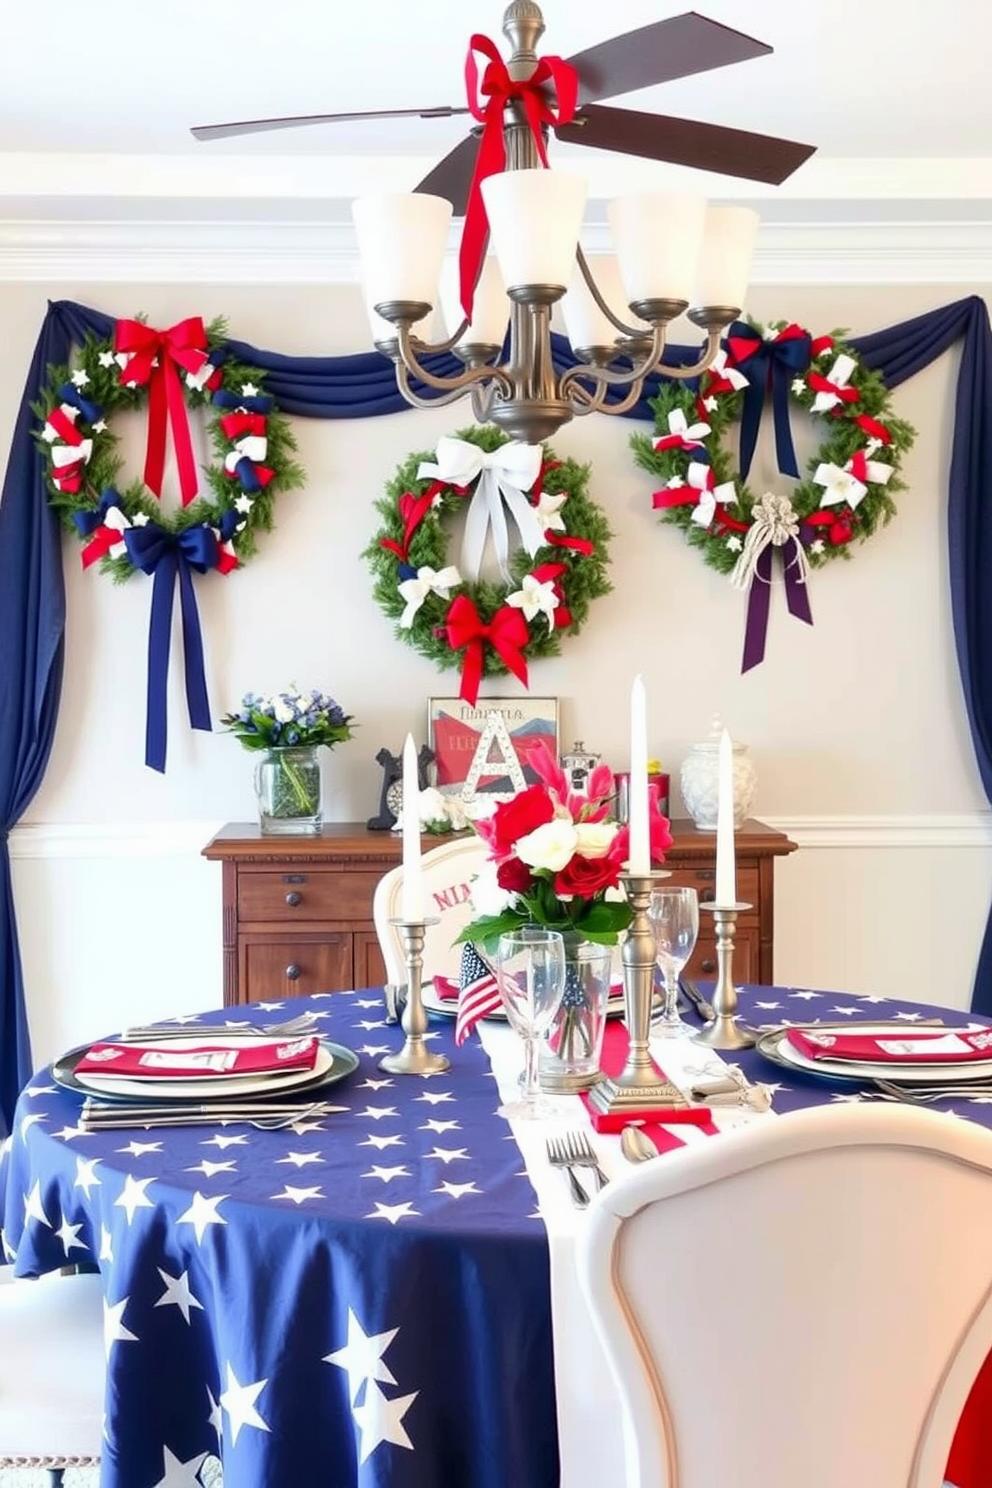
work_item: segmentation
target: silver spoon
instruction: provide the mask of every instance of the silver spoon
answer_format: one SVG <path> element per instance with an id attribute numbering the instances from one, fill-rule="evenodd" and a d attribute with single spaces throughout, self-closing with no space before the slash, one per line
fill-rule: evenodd
<path id="1" fill-rule="evenodd" d="M 649 1160 L 659 1155 L 658 1149 L 650 1139 L 636 1126 L 628 1125 L 623 1128 L 621 1134 L 621 1150 L 624 1157 L 630 1162 L 637 1163 Z"/>

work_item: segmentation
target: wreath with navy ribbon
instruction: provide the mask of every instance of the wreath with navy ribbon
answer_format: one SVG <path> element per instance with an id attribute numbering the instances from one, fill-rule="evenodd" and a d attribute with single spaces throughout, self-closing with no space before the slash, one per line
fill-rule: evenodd
<path id="1" fill-rule="evenodd" d="M 304 471 L 292 457 L 296 445 L 288 422 L 264 388 L 264 373 L 238 359 L 226 346 L 223 322 L 205 323 L 196 316 L 160 331 L 137 319 L 119 319 L 110 338 L 86 337 L 73 367 L 51 367 L 39 401 L 32 406 L 41 423 L 35 438 L 44 458 L 49 497 L 66 527 L 82 540 L 82 567 L 97 564 L 116 581 L 128 580 L 138 570 L 152 577 L 145 763 L 160 771 L 165 769 L 167 738 L 166 697 L 174 590 L 178 579 L 183 622 L 187 705 L 191 727 L 211 731 L 211 718 L 204 671 L 203 643 L 193 583 L 194 574 L 231 572 L 255 554 L 257 532 L 272 529 L 276 495 L 304 483 Z M 146 408 L 149 416 L 143 478 L 122 483 L 122 464 L 110 420 L 117 411 Z M 201 472 L 210 494 L 200 494 L 188 409 L 209 407 L 206 429 L 216 459 Z M 161 509 L 167 436 L 171 431 L 182 505 L 172 514 Z"/>
<path id="2" fill-rule="evenodd" d="M 587 620 L 590 602 L 612 589 L 607 577 L 609 526 L 603 513 L 588 495 L 589 467 L 557 458 L 549 446 L 520 444 L 490 427 L 473 427 L 438 441 L 437 450 L 412 453 L 399 467 L 376 506 L 383 522 L 364 554 L 373 572 L 375 602 L 396 625 L 396 636 L 444 669 L 461 668 L 460 696 L 474 707 L 482 677 L 510 672 L 527 687 L 529 659 L 558 655 L 563 636 L 576 634 Z M 452 521 L 465 518 L 458 565 L 448 562 Z M 500 578 L 482 576 L 483 551 L 491 543 Z"/>
<path id="3" fill-rule="evenodd" d="M 777 554 L 790 614 L 812 625 L 808 588 L 810 572 L 837 558 L 850 558 L 853 543 L 866 541 L 897 512 L 892 495 L 905 487 L 899 477 L 902 455 L 911 447 L 916 431 L 892 414 L 891 396 L 880 374 L 868 368 L 839 334 L 816 337 L 794 323 L 776 322 L 765 328 L 751 321 L 733 324 L 714 363 L 695 386 L 667 381 L 651 404 L 656 416 L 656 436 L 635 435 L 631 441 L 637 463 L 665 482 L 652 498 L 662 520 L 680 527 L 691 545 L 702 550 L 705 561 L 748 594 L 742 672 L 762 661 Z M 757 498 L 746 484 L 768 395 L 772 405 L 778 471 L 798 482 L 789 492 L 765 492 Z M 792 438 L 789 409 L 796 407 L 826 422 L 826 436 L 801 475 Z M 729 452 L 725 435 L 739 423 L 739 460 Z"/>

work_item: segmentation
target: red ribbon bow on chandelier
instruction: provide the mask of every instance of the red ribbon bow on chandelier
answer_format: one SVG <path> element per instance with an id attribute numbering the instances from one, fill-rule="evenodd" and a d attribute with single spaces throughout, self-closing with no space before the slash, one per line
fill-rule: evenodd
<path id="1" fill-rule="evenodd" d="M 578 91 L 578 75 L 575 69 L 558 56 L 541 57 L 528 80 L 514 81 L 495 43 L 482 34 L 472 35 L 465 65 L 467 103 L 474 118 L 484 125 L 468 200 L 460 250 L 460 297 L 465 315 L 471 320 L 475 286 L 480 270 L 489 228 L 480 185 L 488 176 L 504 171 L 506 163 L 503 117 L 505 105 L 512 100 L 520 101 L 542 165 L 548 167 L 543 130 L 547 125 L 566 124 L 574 117 Z M 477 51 L 489 59 L 480 86 L 475 55 Z M 557 106 L 553 104 L 544 85 L 552 82 Z"/>
<path id="2" fill-rule="evenodd" d="M 459 595 L 452 603 L 448 611 L 445 629 L 451 650 L 465 649 L 459 695 L 473 707 L 476 703 L 483 672 L 484 646 L 490 644 L 509 670 L 526 687 L 528 683 L 527 664 L 521 650 L 530 638 L 527 623 L 519 609 L 504 605 L 496 611 L 490 623 L 483 622 L 473 601 L 465 595 Z"/>
<path id="3" fill-rule="evenodd" d="M 198 484 L 184 393 L 178 369 L 196 376 L 209 360 L 205 327 L 200 317 L 191 317 L 164 330 L 157 330 L 140 321 L 125 319 L 116 322 L 114 339 L 115 351 L 128 354 L 128 360 L 121 370 L 119 381 L 126 386 L 149 386 L 148 429 L 144 482 L 158 496 L 162 495 L 167 424 L 171 422 L 183 507 L 187 506 L 197 494 Z"/>

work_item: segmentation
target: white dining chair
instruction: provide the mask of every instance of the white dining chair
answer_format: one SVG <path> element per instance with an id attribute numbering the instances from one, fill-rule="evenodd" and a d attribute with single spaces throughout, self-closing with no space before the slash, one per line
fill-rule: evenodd
<path id="1" fill-rule="evenodd" d="M 462 948 L 453 944 L 455 938 L 473 916 L 470 900 L 470 881 L 486 860 L 488 850 L 480 838 L 472 836 L 454 838 L 424 853 L 421 859 L 427 917 L 437 917 L 439 922 L 426 929 L 423 968 L 424 981 L 436 973 L 457 979 Z M 373 922 L 389 982 L 400 986 L 408 980 L 401 938 L 389 919 L 399 917 L 404 870 L 400 864 L 386 873 L 376 886 L 373 899 Z"/>
<path id="2" fill-rule="evenodd" d="M 850 1104 L 763 1119 L 633 1168 L 596 1196 L 578 1241 L 579 1278 L 623 1401 L 628 1456 L 627 1488 L 940 1488 L 955 1428 L 972 1384 L 992 1344 L 992 1133 L 961 1120 L 905 1106 Z"/>
<path id="3" fill-rule="evenodd" d="M 101 1277 L 96 1274 L 49 1274 L 37 1280 L 18 1279 L 0 1282 L 0 1468 L 47 1469 L 52 1488 L 59 1488 L 66 1467 L 95 1467 L 100 1459 L 105 1383 L 104 1323 Z"/>

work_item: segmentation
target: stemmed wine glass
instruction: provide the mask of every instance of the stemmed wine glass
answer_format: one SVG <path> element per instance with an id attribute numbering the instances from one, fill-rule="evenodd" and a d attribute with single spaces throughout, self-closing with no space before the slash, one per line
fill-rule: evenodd
<path id="1" fill-rule="evenodd" d="M 669 1038 L 692 1036 L 696 1030 L 681 1020 L 677 1011 L 679 974 L 692 955 L 697 940 L 699 915 L 697 890 L 692 887 L 669 886 L 653 890 L 648 911 L 654 935 L 657 962 L 664 976 L 665 992 L 662 1009 L 652 1020 L 651 1033 Z"/>
<path id="2" fill-rule="evenodd" d="M 511 1026 L 525 1041 L 525 1070 L 521 1099 L 500 1106 L 498 1113 L 508 1119 L 533 1119 L 553 1114 L 554 1107 L 539 1098 L 538 1075 L 538 1041 L 548 1029 L 560 1005 L 564 993 L 566 968 L 564 940 L 559 932 L 539 927 L 522 927 L 500 936 L 495 961 L 497 984 Z"/>

